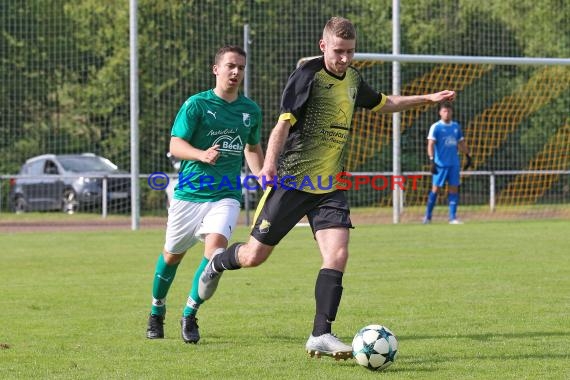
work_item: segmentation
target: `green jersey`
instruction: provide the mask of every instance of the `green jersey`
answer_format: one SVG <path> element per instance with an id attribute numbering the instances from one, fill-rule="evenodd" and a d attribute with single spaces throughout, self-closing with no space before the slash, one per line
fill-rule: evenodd
<path id="1" fill-rule="evenodd" d="M 278 178 L 294 178 L 297 189 L 311 193 L 325 193 L 335 191 L 337 174 L 344 171 L 344 152 L 350 130 L 355 106 L 376 110 L 380 109 L 386 101 L 386 96 L 372 89 L 363 79 L 355 68 L 350 67 L 342 77 L 337 76 L 327 70 L 322 57 L 309 61 L 294 71 L 289 78 L 282 96 L 280 120 L 289 120 L 292 125 L 279 162 Z"/>
<path id="2" fill-rule="evenodd" d="M 243 152 L 246 144 L 255 145 L 259 143 L 262 118 L 260 107 L 253 101 L 240 94 L 236 100 L 230 103 L 219 97 L 211 89 L 191 96 L 180 108 L 173 125 L 171 135 L 183 139 L 197 149 L 206 150 L 215 145 L 219 145 L 219 157 L 214 165 L 209 164 L 198 161 L 182 160 L 179 172 L 179 181 L 175 189 L 174 198 L 194 202 L 212 202 L 227 198 L 241 200 L 241 187 L 240 175 L 243 162 Z"/>

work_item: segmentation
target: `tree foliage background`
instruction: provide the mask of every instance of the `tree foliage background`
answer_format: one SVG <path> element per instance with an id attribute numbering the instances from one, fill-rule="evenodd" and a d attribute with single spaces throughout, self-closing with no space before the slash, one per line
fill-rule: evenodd
<path id="1" fill-rule="evenodd" d="M 0 174 L 16 173 L 23 161 L 32 156 L 44 153 L 92 152 L 107 157 L 123 168 L 130 168 L 129 124 L 129 2 L 106 0 L 3 0 L 0 4 L 0 158 Z M 333 14 L 348 17 L 355 23 L 359 35 L 357 49 L 362 52 L 390 53 L 392 41 L 392 0 L 322 0 L 316 1 L 226 0 L 140 0 L 138 4 L 138 23 L 140 98 L 140 169 L 142 173 L 171 169 L 166 158 L 171 124 L 179 107 L 190 94 L 212 87 L 214 83 L 211 67 L 215 50 L 225 44 L 243 44 L 243 26 L 249 23 L 252 34 L 248 64 L 251 71 L 251 97 L 261 105 L 264 113 L 264 140 L 276 120 L 282 87 L 300 57 L 319 54 L 318 41 L 324 24 Z M 562 0 L 480 0 L 401 0 L 401 52 L 407 54 L 470 55 L 527 57 L 570 57 L 570 3 Z M 557 128 L 560 119 L 568 116 L 568 99 L 551 104 L 535 127 L 535 137 L 520 141 L 531 145 L 538 140 L 544 141 L 549 134 L 542 129 Z M 519 80 L 516 73 L 505 78 L 496 78 L 500 87 L 494 93 L 506 92 Z M 381 92 L 390 93 L 391 83 L 373 83 Z M 411 73 L 403 72 L 402 82 L 413 79 Z M 555 115 L 551 126 L 545 124 L 550 114 Z"/>

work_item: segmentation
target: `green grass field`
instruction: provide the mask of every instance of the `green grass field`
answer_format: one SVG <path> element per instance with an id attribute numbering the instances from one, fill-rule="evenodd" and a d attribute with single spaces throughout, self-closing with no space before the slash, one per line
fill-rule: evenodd
<path id="1" fill-rule="evenodd" d="M 569 221 L 485 222 L 475 222 L 456 227 L 443 224 L 358 226 L 351 235 L 351 257 L 344 279 L 344 295 L 333 331 L 348 342 L 359 328 L 371 323 L 386 324 L 398 337 L 400 348 L 395 364 L 382 373 L 369 372 L 351 360 L 337 362 L 329 358 L 310 359 L 303 348 L 311 329 L 314 309 L 313 291 L 320 260 L 309 228 L 295 228 L 262 267 L 225 273 L 216 296 L 204 305 L 198 314 L 202 337 L 198 345 L 185 345 L 179 337 L 179 319 L 201 251 L 194 249 L 187 256 L 169 293 L 165 340 L 151 341 L 144 338 L 155 262 L 163 242 L 164 230 L 0 234 L 0 323 L 0 379 L 32 378 L 59 379 L 236 379 L 570 379 L 570 244 Z M 243 240 L 248 233 L 241 227 L 233 238 Z"/>

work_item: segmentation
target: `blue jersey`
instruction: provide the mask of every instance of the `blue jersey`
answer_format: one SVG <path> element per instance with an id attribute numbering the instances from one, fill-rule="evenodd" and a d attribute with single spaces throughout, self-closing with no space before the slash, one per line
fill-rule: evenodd
<path id="1" fill-rule="evenodd" d="M 458 154 L 458 143 L 464 138 L 460 126 L 457 122 L 453 121 L 447 124 L 440 120 L 431 126 L 427 138 L 435 141 L 434 150 L 435 156 L 434 161 L 438 167 L 449 167 L 460 166 L 460 162 Z"/>

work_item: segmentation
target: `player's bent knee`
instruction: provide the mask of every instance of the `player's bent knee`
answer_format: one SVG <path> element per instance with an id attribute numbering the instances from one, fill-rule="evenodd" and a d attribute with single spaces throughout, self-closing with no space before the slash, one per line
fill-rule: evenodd
<path id="1" fill-rule="evenodd" d="M 175 265 L 181 262 L 184 256 L 184 253 L 178 254 L 174 254 L 169 252 L 163 251 L 163 255 L 164 261 L 167 265 Z"/>
<path id="2" fill-rule="evenodd" d="M 344 271 L 348 261 L 348 252 L 344 250 L 336 252 L 323 256 L 323 267 L 337 270 Z"/>

